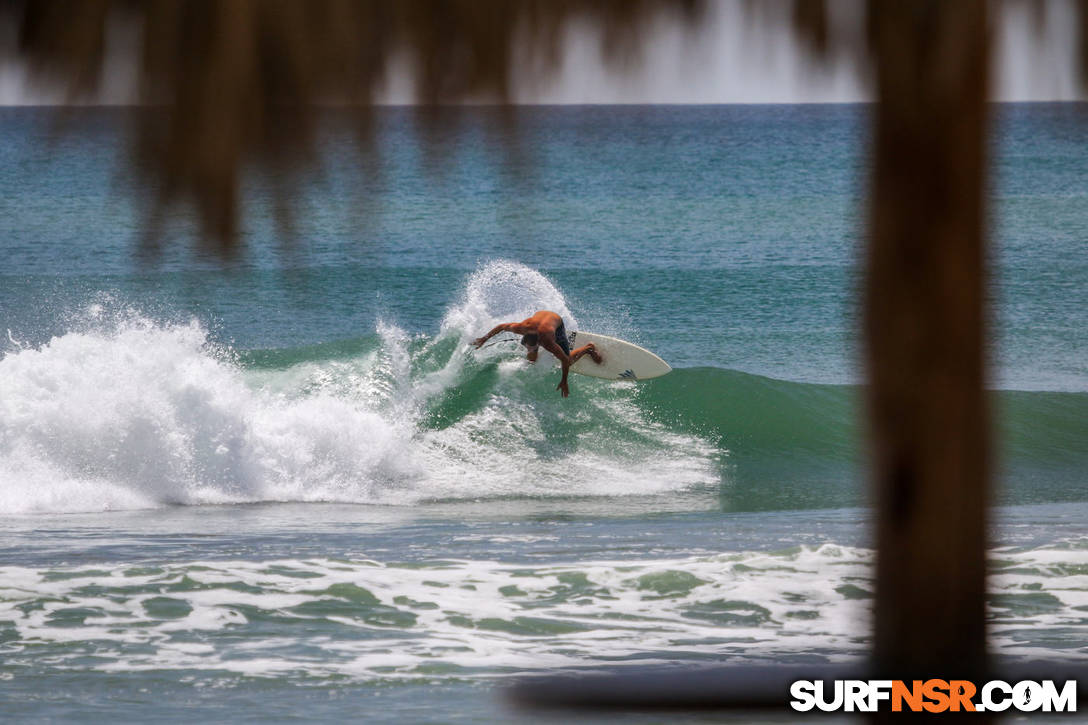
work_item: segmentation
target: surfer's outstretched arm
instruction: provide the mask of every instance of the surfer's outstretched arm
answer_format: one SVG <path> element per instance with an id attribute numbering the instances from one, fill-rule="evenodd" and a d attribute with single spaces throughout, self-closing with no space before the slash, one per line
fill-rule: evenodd
<path id="1" fill-rule="evenodd" d="M 477 338 L 474 342 L 474 347 L 479 348 L 484 344 L 493 336 L 508 329 L 511 323 L 504 323 L 498 325 L 495 327 L 483 337 Z"/>
<path id="2" fill-rule="evenodd" d="M 476 348 L 480 347 L 496 334 L 506 331 L 521 335 L 530 334 L 536 334 L 538 331 L 536 324 L 531 324 L 530 320 L 500 324 L 495 327 L 483 337 L 475 339 L 474 343 Z"/>

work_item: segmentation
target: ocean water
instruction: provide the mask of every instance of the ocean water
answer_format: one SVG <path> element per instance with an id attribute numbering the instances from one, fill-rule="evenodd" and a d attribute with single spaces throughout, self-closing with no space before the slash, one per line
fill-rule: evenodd
<path id="1" fill-rule="evenodd" d="M 873 555 L 859 399 L 856 293 L 866 156 L 866 107 L 859 106 L 525 108 L 511 127 L 491 109 L 463 109 L 434 135 L 401 108 L 379 114 L 376 158 L 356 155 L 342 119 L 331 119 L 321 143 L 322 171 L 304 179 L 291 240 L 277 234 L 269 181 L 251 179 L 242 252 L 225 263 L 197 242 L 185 210 L 170 210 L 161 250 L 139 247 L 150 191 L 123 166 L 125 111 L 78 110 L 58 138 L 45 110 L 0 108 L 0 710 L 19 720 L 306 719 L 437 722 L 525 719 L 502 701 L 503 685 L 526 673 L 640 665 L 852 661 L 867 649 Z M 1000 454 L 993 516 L 989 618 L 993 650 L 1006 658 L 1083 662 L 1088 656 L 1088 182 L 1088 109 L 1075 104 L 1000 106 L 992 140 L 991 376 Z M 526 364 L 509 342 L 474 353 L 467 343 L 494 325 L 541 309 L 557 310 L 572 328 L 618 335 L 657 350 L 676 370 L 657 381 L 614 383 L 572 376 L 570 399 L 558 397 L 556 367 Z"/>

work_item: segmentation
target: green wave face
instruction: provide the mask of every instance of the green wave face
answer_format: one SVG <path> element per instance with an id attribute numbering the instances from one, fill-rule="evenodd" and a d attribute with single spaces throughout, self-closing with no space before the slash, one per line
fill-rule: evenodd
<path id="1" fill-rule="evenodd" d="M 708 436 L 719 446 L 726 464 L 723 474 L 722 503 L 727 508 L 741 510 L 796 509 L 853 506 L 862 502 L 862 488 L 859 483 L 858 392 L 854 387 L 790 382 L 719 368 L 679 369 L 661 379 L 648 381 L 639 392 L 639 402 L 650 414 L 667 425 Z"/>
<path id="2" fill-rule="evenodd" d="M 863 390 L 858 386 L 810 384 L 786 381 L 717 368 L 685 369 L 646 384 L 639 400 L 658 418 L 680 428 L 712 435 L 730 461 L 723 485 L 723 499 L 742 509 L 791 508 L 852 505 L 865 501 L 861 482 L 867 478 L 860 421 Z M 995 458 L 1000 480 L 993 501 L 1003 504 L 1085 500 L 1088 493 L 1088 392 L 993 391 L 991 407 L 995 412 Z"/>

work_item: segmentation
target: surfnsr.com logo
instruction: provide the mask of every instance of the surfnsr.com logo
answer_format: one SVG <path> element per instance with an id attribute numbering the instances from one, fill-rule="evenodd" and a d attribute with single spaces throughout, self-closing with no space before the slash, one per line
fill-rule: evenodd
<path id="1" fill-rule="evenodd" d="M 968 680 L 856 680 L 836 680 L 829 684 L 819 680 L 797 680 L 790 686 L 791 706 L 795 711 L 806 712 L 815 709 L 826 712 L 875 712 L 879 711 L 944 713 L 949 712 L 1001 712 L 1011 709 L 1023 712 L 1077 712 L 1077 682 L 1069 679 L 1060 685 L 1051 680 L 1035 681 L 1025 680 L 1013 683 L 997 680 L 988 681 L 979 686 Z"/>

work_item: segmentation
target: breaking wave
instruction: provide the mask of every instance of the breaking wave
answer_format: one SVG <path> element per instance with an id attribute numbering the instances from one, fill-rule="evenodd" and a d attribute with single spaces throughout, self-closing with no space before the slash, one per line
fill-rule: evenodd
<path id="1" fill-rule="evenodd" d="M 74 329 L 37 348 L 13 348 L 0 359 L 0 513 L 64 512 L 264 501 L 333 501 L 402 505 L 431 500 L 518 497 L 653 494 L 718 483 L 716 448 L 695 434 L 675 432 L 641 411 L 633 386 L 577 379 L 572 398 L 563 401 L 554 390 L 558 375 L 550 365 L 529 365 L 501 344 L 476 353 L 467 342 L 497 322 L 551 308 L 575 322 L 559 291 L 540 273 L 510 262 L 491 262 L 469 278 L 459 301 L 448 309 L 438 335 L 412 334 L 392 324 L 379 324 L 376 335 L 362 340 L 288 351 L 239 352 L 214 343 L 200 322 L 162 323 L 139 314 L 91 309 Z"/>
<path id="2" fill-rule="evenodd" d="M 713 367 L 680 369 L 660 379 L 634 384 L 573 377 L 571 398 L 564 400 L 554 391 L 559 372 L 548 362 L 528 365 L 511 339 L 474 352 L 469 341 L 501 321 L 523 318 L 538 309 L 555 309 L 576 330 L 579 322 L 562 294 L 543 274 L 517 263 L 493 260 L 471 274 L 434 335 L 413 333 L 384 322 L 369 336 L 281 350 L 236 350 L 216 342 L 199 321 L 166 322 L 112 306 L 93 305 L 61 335 L 38 347 L 21 345 L 9 331 L 9 349 L 0 359 L 0 513 L 62 512 L 265 501 L 325 501 L 401 505 L 430 501 L 498 498 L 663 495 L 684 491 L 707 492 L 707 504 L 737 511 L 851 507 L 864 503 L 857 386 L 792 382 Z M 1015 504 L 1083 500 L 1088 456 L 1088 392 L 1002 391 L 994 393 L 999 426 L 1002 482 L 996 502 Z"/>

